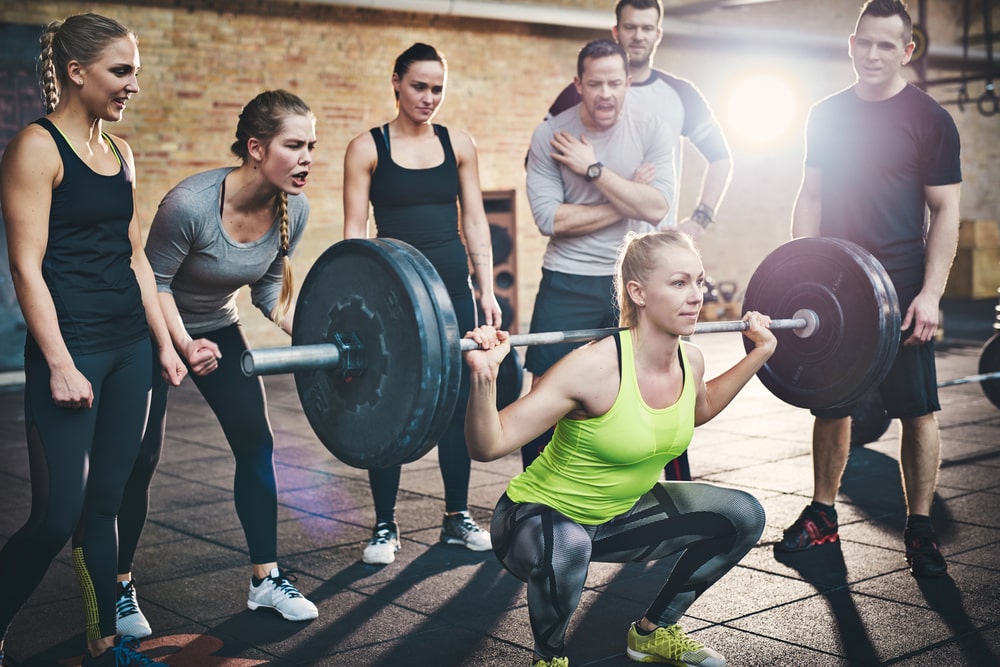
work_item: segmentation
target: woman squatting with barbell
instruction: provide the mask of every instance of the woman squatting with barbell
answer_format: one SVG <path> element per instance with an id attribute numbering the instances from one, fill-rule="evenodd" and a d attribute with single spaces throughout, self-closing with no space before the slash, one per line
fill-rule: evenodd
<path id="1" fill-rule="evenodd" d="M 497 370 L 509 350 L 508 333 L 484 326 L 468 334 L 482 349 L 465 353 L 472 375 L 465 433 L 472 459 L 488 462 L 506 456 L 556 422 L 554 437 L 536 461 L 511 481 L 496 507 L 491 524 L 494 552 L 505 568 L 528 585 L 528 608 L 534 640 L 534 667 L 568 666 L 564 642 L 569 621 L 580 600 L 590 562 L 636 562 L 680 555 L 668 578 L 645 613 L 627 631 L 627 654 L 632 660 L 681 662 L 711 667 L 725 665 L 723 656 L 684 634 L 677 622 L 699 595 L 735 566 L 759 539 L 766 519 L 760 503 L 748 493 L 703 483 L 659 481 L 664 463 L 687 449 L 695 427 L 715 418 L 771 356 L 777 345 L 768 316 L 746 312 L 747 336 L 755 345 L 737 364 L 708 382 L 704 380 L 705 360 L 699 348 L 680 339 L 693 333 L 702 303 L 703 263 L 691 240 L 677 231 L 628 235 L 618 261 L 616 287 L 622 332 L 576 349 L 550 370 L 541 385 L 498 413 L 495 400 Z"/>

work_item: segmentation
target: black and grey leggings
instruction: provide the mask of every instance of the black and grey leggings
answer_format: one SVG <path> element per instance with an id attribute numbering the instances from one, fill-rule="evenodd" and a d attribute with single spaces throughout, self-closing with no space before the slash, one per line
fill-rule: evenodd
<path id="1" fill-rule="evenodd" d="M 277 485 L 273 459 L 273 435 L 268 416 L 264 386 L 260 377 L 247 377 L 241 370 L 241 356 L 247 345 L 241 326 L 234 324 L 218 330 L 196 335 L 216 342 L 222 355 L 217 370 L 207 375 L 190 377 L 217 417 L 235 458 L 234 502 L 248 544 L 251 564 L 265 564 L 277 561 Z M 149 415 L 140 451 L 128 482 L 118 519 L 120 545 L 118 563 L 118 574 L 131 572 L 135 552 L 146 518 L 149 502 L 149 486 L 159 460 L 163 443 L 167 409 L 168 384 L 157 376 L 154 380 Z"/>
<path id="2" fill-rule="evenodd" d="M 660 591 L 645 613 L 646 619 L 664 627 L 676 622 L 699 596 L 737 564 L 759 539 L 765 525 L 764 509 L 754 497 L 744 492 L 695 482 L 660 482 L 638 500 L 630 510 L 601 525 L 582 525 L 544 504 L 512 502 L 505 493 L 497 504 L 491 526 L 494 553 L 507 570 L 526 583 L 530 621 L 537 654 L 545 659 L 565 655 L 564 644 L 567 625 L 579 602 L 591 562 L 640 562 L 681 554 Z"/>
<path id="3" fill-rule="evenodd" d="M 90 381 L 94 397 L 91 408 L 66 408 L 57 406 L 52 399 L 49 368 L 45 360 L 25 359 L 24 409 L 33 501 L 27 523 L 11 537 L 0 553 L 0 570 L 5 576 L 0 596 L 0 641 L 17 611 L 28 599 L 66 542 L 72 537 L 72 558 L 82 594 L 88 641 L 116 635 L 116 597 L 115 570 L 117 552 L 116 517 L 125 484 L 137 452 L 146 413 L 153 354 L 148 337 L 118 349 L 73 357 L 77 369 Z"/>

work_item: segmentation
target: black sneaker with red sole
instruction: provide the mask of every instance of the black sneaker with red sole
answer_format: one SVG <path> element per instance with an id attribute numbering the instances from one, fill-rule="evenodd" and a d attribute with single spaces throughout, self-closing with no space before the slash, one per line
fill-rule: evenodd
<path id="1" fill-rule="evenodd" d="M 784 531 L 783 539 L 775 544 L 774 549 L 781 552 L 799 552 L 822 544 L 838 542 L 839 538 L 837 517 L 835 512 L 831 513 L 809 505 L 802 512 L 796 521 Z"/>

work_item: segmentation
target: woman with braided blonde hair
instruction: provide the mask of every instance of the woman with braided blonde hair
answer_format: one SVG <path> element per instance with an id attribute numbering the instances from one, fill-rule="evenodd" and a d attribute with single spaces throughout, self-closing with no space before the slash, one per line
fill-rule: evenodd
<path id="1" fill-rule="evenodd" d="M 0 664 L 3 660 L 3 638 L 15 614 L 32 593 L 63 546 L 72 537 L 72 558 L 83 596 L 88 648 L 82 659 L 83 667 L 148 665 L 154 663 L 140 653 L 134 637 L 116 638 L 114 569 L 117 555 L 116 514 L 141 439 L 155 358 L 162 367 L 162 384 L 179 384 L 186 371 L 172 344 L 157 297 L 154 277 L 143 250 L 135 204 L 135 164 L 128 143 L 103 131 L 103 123 L 119 121 L 130 98 L 138 92 L 139 54 L 135 35 L 115 20 L 94 14 L 82 14 L 48 24 L 41 37 L 41 84 L 48 114 L 24 128 L 7 146 L 0 169 L 0 192 L 13 285 L 26 322 L 24 409 L 32 487 L 32 505 L 28 522 L 10 538 L 0 553 L 0 569 L 5 579 L 0 601 Z"/>
<path id="2" fill-rule="evenodd" d="M 314 115 L 299 97 L 282 89 L 260 93 L 242 109 L 231 149 L 242 165 L 200 172 L 183 180 L 164 196 L 152 223 L 146 248 L 173 343 L 186 361 L 196 385 L 219 420 L 236 460 L 233 500 L 248 544 L 252 572 L 248 608 L 273 608 L 289 621 L 317 619 L 317 608 L 292 585 L 292 578 L 277 565 L 277 489 L 273 459 L 273 441 L 262 380 L 243 375 L 239 359 L 248 346 L 237 314 L 237 291 L 248 284 L 253 304 L 290 335 L 293 323 L 292 280 L 289 256 L 302 236 L 309 213 L 309 203 L 302 191 L 308 179 L 316 141 Z M 147 513 L 150 484 L 163 444 L 168 386 L 155 382 L 145 436 L 119 512 L 118 633 L 142 637 L 151 634 L 150 625 L 140 610 L 131 574 L 133 559 Z"/>

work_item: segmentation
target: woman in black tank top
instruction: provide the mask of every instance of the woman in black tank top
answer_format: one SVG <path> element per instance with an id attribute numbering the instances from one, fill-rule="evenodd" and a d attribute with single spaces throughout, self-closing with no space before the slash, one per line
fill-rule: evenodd
<path id="1" fill-rule="evenodd" d="M 187 371 L 172 346 L 158 300 L 153 275 L 142 246 L 134 202 L 135 162 L 127 142 L 102 132 L 103 123 L 119 121 L 129 99 L 139 91 L 137 79 L 139 60 L 135 35 L 116 21 L 91 13 L 49 23 L 41 37 L 41 76 L 48 114 L 19 132 L 5 149 L 2 165 L 2 201 L 14 287 L 26 323 L 24 408 L 32 486 L 31 518 L 0 550 L 0 570 L 6 578 L 0 600 L 0 664 L 3 660 L 3 639 L 10 621 L 32 593 L 63 546 L 72 536 L 72 559 L 82 593 L 88 648 L 82 659 L 83 667 L 111 664 L 123 666 L 155 664 L 137 651 L 137 640 L 117 637 L 115 584 L 117 560 L 116 518 L 127 476 L 140 445 L 153 364 L 157 357 L 165 380 L 177 386 Z"/>
<path id="2" fill-rule="evenodd" d="M 345 238 L 368 238 L 369 201 L 372 205 L 377 237 L 398 239 L 413 245 L 429 259 L 448 289 L 462 333 L 476 327 L 476 305 L 470 285 L 470 263 L 480 292 L 479 307 L 486 325 L 501 326 L 501 310 L 494 295 L 491 239 L 478 176 L 478 159 L 473 139 L 464 132 L 449 133 L 447 128 L 431 122 L 445 94 L 446 61 L 432 46 L 416 43 L 397 58 L 391 80 L 397 100 L 397 115 L 392 121 L 353 138 L 345 154 L 344 184 Z M 439 462 L 445 486 L 445 512 L 440 540 L 478 551 L 491 549 L 488 531 L 482 530 L 468 514 L 468 488 L 470 461 L 464 439 L 464 416 L 469 374 L 465 369 L 456 412 L 439 444 Z M 363 555 L 365 562 L 376 564 L 392 563 L 400 543 L 394 513 L 401 466 L 368 472 L 377 516 L 372 538 Z M 459 201 L 461 205 L 461 236 L 459 232 Z"/>

